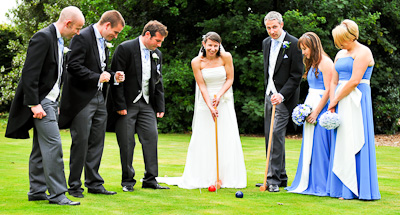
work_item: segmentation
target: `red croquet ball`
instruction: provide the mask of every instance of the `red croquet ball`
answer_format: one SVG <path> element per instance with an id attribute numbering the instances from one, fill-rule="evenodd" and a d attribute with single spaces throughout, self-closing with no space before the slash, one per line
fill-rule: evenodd
<path id="1" fill-rule="evenodd" d="M 216 190 L 215 186 L 214 185 L 210 185 L 212 186 L 209 186 L 208 190 L 211 192 L 215 192 Z"/>

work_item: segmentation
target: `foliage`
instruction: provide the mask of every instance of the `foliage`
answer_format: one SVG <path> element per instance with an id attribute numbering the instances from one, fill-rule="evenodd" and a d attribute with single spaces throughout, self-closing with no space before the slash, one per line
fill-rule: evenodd
<path id="1" fill-rule="evenodd" d="M 60 9 L 70 4 L 79 6 L 85 15 L 87 24 L 95 23 L 105 10 L 116 9 L 124 16 L 127 26 L 113 43 L 115 47 L 124 40 L 132 39 L 140 35 L 144 25 L 150 20 L 156 19 L 168 26 L 169 34 L 160 49 L 164 56 L 164 76 L 166 95 L 166 116 L 159 121 L 160 132 L 183 132 L 190 131 L 193 111 L 194 80 L 189 63 L 197 54 L 200 47 L 201 36 L 210 31 L 215 31 L 221 35 L 225 49 L 231 53 L 234 59 L 235 70 L 234 95 L 238 122 L 241 133 L 263 133 L 263 108 L 264 104 L 263 65 L 261 43 L 267 36 L 263 22 L 263 18 L 268 11 L 275 10 L 283 14 L 285 30 L 297 37 L 308 31 L 313 31 L 319 35 L 325 50 L 332 59 L 338 51 L 334 46 L 331 31 L 342 19 L 349 18 L 358 23 L 360 31 L 360 42 L 370 47 L 376 62 L 371 82 L 375 121 L 377 133 L 387 132 L 392 133 L 398 130 L 397 122 L 399 118 L 396 112 L 400 107 L 398 99 L 389 99 L 386 90 L 391 89 L 389 97 L 393 98 L 400 89 L 399 80 L 400 64 L 399 45 L 396 41 L 400 41 L 400 26 L 392 23 L 400 23 L 400 1 L 370 0 L 295 0 L 291 1 L 263 0 L 246 1 L 242 0 L 207 0 L 203 1 L 173 0 L 64 0 L 60 1 L 50 0 L 23 0 L 13 13 L 16 35 L 22 37 L 22 42 L 11 42 L 9 46 L 17 53 L 13 61 L 13 70 L 6 77 L 2 77 L 2 105 L 7 104 L 12 100 L 28 41 L 34 32 L 56 20 Z M 304 80 L 301 85 L 301 102 L 307 94 L 307 84 Z"/>
<path id="2" fill-rule="evenodd" d="M 13 57 L 17 55 L 15 50 L 11 49 L 14 42 L 19 40 L 15 33 L 15 29 L 11 26 L 4 24 L 0 24 L 0 81 L 0 113 L 4 112 L 9 110 L 9 104 L 2 104 L 6 101 L 10 100 L 10 95 L 7 93 L 11 91 L 8 88 L 7 81 L 11 75 L 13 77 L 12 68 L 12 61 Z"/>
<path id="3" fill-rule="evenodd" d="M 165 113 L 169 116 L 159 120 L 159 130 L 164 133 L 180 133 L 185 132 L 191 130 L 191 124 L 193 116 L 194 104 L 194 77 L 188 62 L 185 63 L 178 59 L 174 59 L 169 62 L 163 65 L 163 70 L 168 71 L 163 76 L 163 81 L 165 90 L 166 106 L 167 109 Z"/>

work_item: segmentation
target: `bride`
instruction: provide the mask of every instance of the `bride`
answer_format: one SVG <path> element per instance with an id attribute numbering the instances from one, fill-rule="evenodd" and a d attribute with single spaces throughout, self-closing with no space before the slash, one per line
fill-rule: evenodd
<path id="1" fill-rule="evenodd" d="M 221 38 L 216 32 L 210 32 L 203 36 L 202 47 L 199 56 L 195 57 L 191 63 L 196 82 L 195 108 L 192 125 L 192 135 L 189 146 L 187 156 L 184 172 L 182 177 L 174 177 L 158 178 L 157 182 L 173 185 L 177 185 L 181 188 L 189 189 L 202 188 L 207 188 L 211 185 L 215 185 L 217 179 L 216 146 L 215 127 L 214 118 L 217 118 L 218 136 L 219 178 L 221 181 L 221 188 L 244 188 L 247 184 L 246 170 L 234 107 L 232 85 L 234 77 L 234 72 L 232 56 L 229 52 L 225 52 L 221 46 Z"/>

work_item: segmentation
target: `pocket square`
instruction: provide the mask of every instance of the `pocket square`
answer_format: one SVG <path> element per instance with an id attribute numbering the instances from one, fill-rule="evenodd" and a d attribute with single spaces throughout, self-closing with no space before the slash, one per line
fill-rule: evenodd
<path id="1" fill-rule="evenodd" d="M 160 64 L 157 65 L 157 70 L 160 70 Z"/>
<path id="2" fill-rule="evenodd" d="M 287 54 L 285 54 L 284 57 L 284 59 L 288 58 Z"/>

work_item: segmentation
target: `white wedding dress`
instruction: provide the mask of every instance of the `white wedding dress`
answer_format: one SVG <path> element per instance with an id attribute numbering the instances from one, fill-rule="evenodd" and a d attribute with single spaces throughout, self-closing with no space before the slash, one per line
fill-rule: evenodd
<path id="1" fill-rule="evenodd" d="M 215 185 L 217 178 L 215 125 L 211 114 L 205 102 L 197 85 L 196 84 L 195 107 L 192 128 L 192 135 L 188 149 L 187 157 L 184 172 L 182 177 L 157 177 L 158 183 L 166 183 L 170 185 L 177 185 L 181 188 L 189 189 L 202 188 L 207 188 L 211 185 Z M 217 120 L 218 132 L 219 170 L 219 176 L 222 183 L 221 188 L 245 188 L 247 184 L 247 177 L 242 148 L 238 128 L 234 104 L 232 87 L 221 97 L 217 110 L 219 115 Z M 212 99 L 222 87 L 226 80 L 226 73 L 224 65 L 219 67 L 202 69 L 201 71 L 209 94 Z"/>

